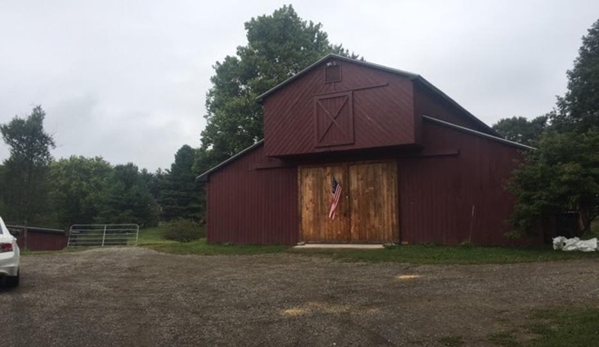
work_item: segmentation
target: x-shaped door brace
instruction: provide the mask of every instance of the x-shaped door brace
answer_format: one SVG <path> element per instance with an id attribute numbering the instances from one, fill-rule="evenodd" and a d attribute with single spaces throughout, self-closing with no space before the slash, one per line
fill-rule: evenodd
<path id="1" fill-rule="evenodd" d="M 347 102 L 349 98 L 350 97 L 346 96 L 343 102 L 334 115 L 331 115 L 331 114 L 322 104 L 320 100 L 317 101 L 317 103 L 320 107 L 327 115 L 331 121 L 326 128 L 318 140 L 318 142 L 320 142 L 331 128 L 334 123 L 338 129 L 345 135 L 347 136 L 348 135 L 341 127 L 337 122 L 336 120 L 341 111 Z"/>

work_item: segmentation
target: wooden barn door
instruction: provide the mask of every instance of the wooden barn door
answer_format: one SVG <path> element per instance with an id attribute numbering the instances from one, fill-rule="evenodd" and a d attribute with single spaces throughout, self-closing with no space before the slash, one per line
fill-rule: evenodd
<path id="1" fill-rule="evenodd" d="M 359 243 L 379 243 L 390 242 L 398 238 L 397 193 L 397 170 L 396 161 L 391 162 L 371 163 L 357 163 L 349 166 L 351 211 L 351 241 Z"/>
<path id="2" fill-rule="evenodd" d="M 397 169 L 395 161 L 385 162 L 351 163 L 332 166 L 309 167 L 300 167 L 298 171 L 299 179 L 300 240 L 305 242 L 340 243 L 380 243 L 396 241 L 398 237 L 397 198 Z M 333 221 L 328 216 L 331 199 L 331 180 L 334 175 L 343 191 L 337 210 L 336 217 Z"/>
<path id="3" fill-rule="evenodd" d="M 336 211 L 336 216 L 333 221 L 328 217 L 331 201 L 331 183 L 333 175 L 338 183 L 342 187 L 342 191 L 347 188 L 349 183 L 347 165 L 340 165 L 338 166 L 316 167 L 300 167 L 298 171 L 299 177 L 299 191 L 300 225 L 300 240 L 308 242 L 339 243 L 347 242 L 351 241 L 350 230 L 350 221 L 348 200 L 346 192 L 343 192 Z"/>

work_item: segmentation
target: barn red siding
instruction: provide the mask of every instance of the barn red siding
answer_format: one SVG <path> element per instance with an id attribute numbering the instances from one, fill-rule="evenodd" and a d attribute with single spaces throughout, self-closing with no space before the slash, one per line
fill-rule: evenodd
<path id="1" fill-rule="evenodd" d="M 423 87 L 419 82 L 414 82 L 414 108 L 417 116 L 424 115 L 439 119 L 458 125 L 482 132 L 492 134 L 486 126 L 471 118 L 458 108 L 442 98 L 438 95 L 434 94 L 429 90 Z"/>
<path id="2" fill-rule="evenodd" d="M 505 233 L 511 230 L 506 221 L 511 215 L 514 201 L 512 196 L 504 190 L 504 184 L 517 164 L 517 159 L 521 158 L 518 148 L 428 121 L 423 119 L 423 144 L 428 151 L 450 153 L 454 150 L 459 150 L 459 155 L 435 156 L 424 158 L 400 158 L 398 162 L 400 213 L 400 240 L 413 244 L 432 242 L 442 244 L 456 244 L 470 240 L 473 244 L 496 245 L 513 243 L 504 237 Z M 537 239 L 533 242 L 540 243 L 542 239 Z"/>
<path id="3" fill-rule="evenodd" d="M 35 229 L 29 229 L 27 235 L 27 250 L 34 251 L 54 251 L 61 250 L 66 247 L 67 243 L 67 238 L 65 234 L 56 232 L 35 231 Z M 18 245 L 21 249 L 25 249 L 24 240 L 24 234 L 21 232 L 17 238 Z"/>
<path id="4" fill-rule="evenodd" d="M 265 152 L 267 156 L 283 156 L 313 153 L 345 151 L 349 150 L 409 144 L 415 143 L 417 137 L 414 126 L 414 102 L 412 81 L 406 77 L 345 61 L 341 61 L 342 81 L 334 83 L 325 83 L 325 73 L 326 63 L 335 59 L 331 58 L 306 73 L 290 84 L 283 87 L 263 100 L 264 122 Z M 348 94 L 350 105 L 344 112 L 350 112 L 354 120 L 349 121 L 345 115 L 339 119 L 340 126 L 348 125 L 343 132 L 331 135 L 331 139 L 325 139 L 324 144 L 319 142 L 317 135 L 323 125 L 319 123 L 316 105 L 316 99 L 337 95 L 335 93 Z M 339 141 L 342 145 L 329 146 L 325 145 L 334 140 Z M 330 104 L 340 106 L 341 102 L 332 102 Z"/>
<path id="5" fill-rule="evenodd" d="M 297 200 L 297 172 L 295 167 L 282 167 L 282 162 L 264 156 L 264 149 L 262 145 L 240 158 L 211 174 L 206 185 L 207 193 L 207 238 L 209 243 L 265 244 L 297 244 L 299 227 Z"/>

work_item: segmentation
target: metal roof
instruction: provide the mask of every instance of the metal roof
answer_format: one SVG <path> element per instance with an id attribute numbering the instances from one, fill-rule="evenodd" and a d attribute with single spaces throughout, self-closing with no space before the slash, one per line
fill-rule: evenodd
<path id="1" fill-rule="evenodd" d="M 200 179 L 203 181 L 207 180 L 209 174 L 214 171 L 228 164 L 233 161 L 239 157 L 252 150 L 263 144 L 264 140 L 265 139 L 262 139 L 257 142 L 234 155 L 215 166 L 203 173 L 196 177 L 196 180 Z"/>
<path id="2" fill-rule="evenodd" d="M 417 81 L 430 91 L 437 95 L 457 108 L 467 116 L 477 123 L 496 136 L 502 136 L 485 123 L 476 117 L 460 105 L 454 100 L 420 75 L 402 70 L 396 69 L 373 63 L 341 56 L 336 54 L 330 53 L 325 56 L 293 76 L 267 91 L 256 98 L 257 102 L 262 103 L 264 98 L 269 96 L 281 88 L 287 85 L 330 58 L 352 63 L 367 67 L 403 76 L 408 78 L 413 81 Z"/>
<path id="3" fill-rule="evenodd" d="M 499 142 L 524 149 L 531 149 L 535 150 L 536 148 L 515 142 L 507 140 L 503 138 L 491 135 L 474 130 L 435 118 L 426 115 L 422 115 L 423 118 L 430 121 L 468 133 L 495 141 Z"/>

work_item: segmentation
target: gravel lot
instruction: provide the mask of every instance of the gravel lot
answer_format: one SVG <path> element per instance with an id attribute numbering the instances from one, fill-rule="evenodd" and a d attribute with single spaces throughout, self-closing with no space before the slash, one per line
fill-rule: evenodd
<path id="1" fill-rule="evenodd" d="M 487 334 L 506 329 L 524 319 L 533 308 L 546 308 L 588 302 L 599 305 L 599 263 L 592 259 L 547 263 L 465 266 L 412 266 L 405 264 L 364 264 L 337 262 L 322 258 L 291 254 L 244 256 L 179 256 L 159 253 L 143 248 L 112 248 L 79 252 L 28 256 L 22 258 L 22 286 L 16 290 L 0 289 L 0 334 L 3 346 L 344 346 L 441 346 L 440 338 L 453 335 L 464 336 L 465 346 L 487 346 Z"/>

